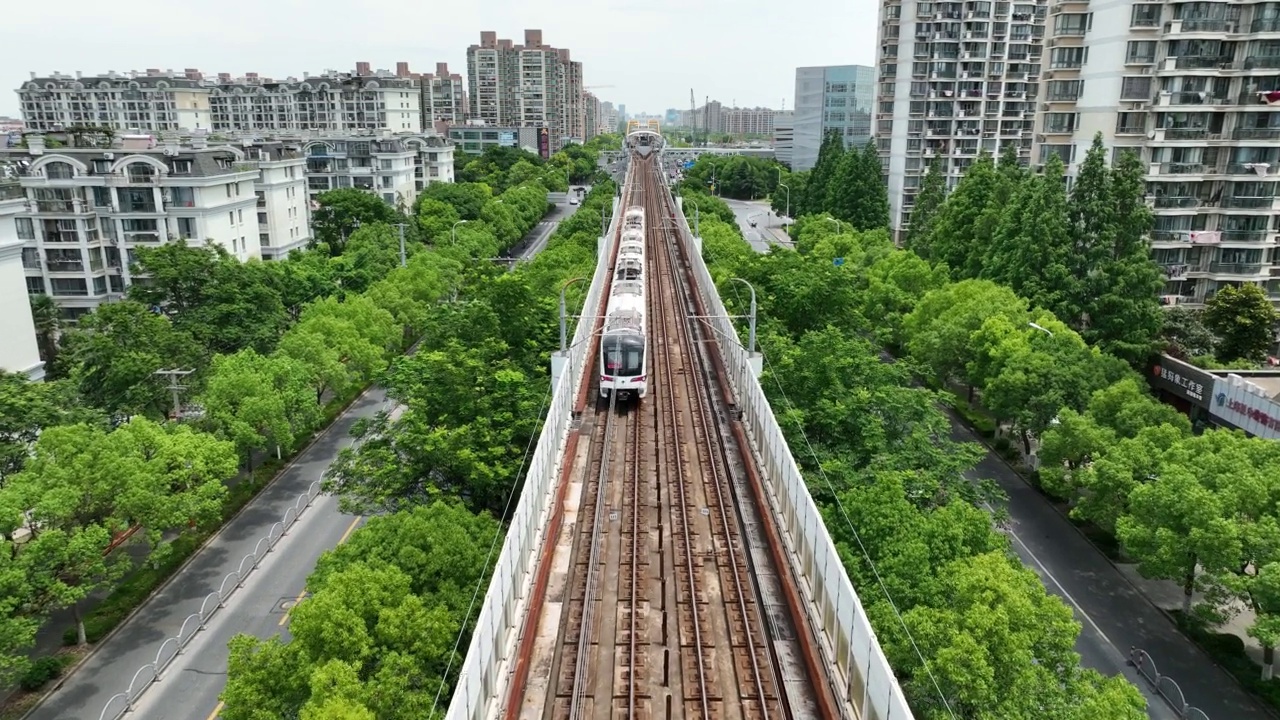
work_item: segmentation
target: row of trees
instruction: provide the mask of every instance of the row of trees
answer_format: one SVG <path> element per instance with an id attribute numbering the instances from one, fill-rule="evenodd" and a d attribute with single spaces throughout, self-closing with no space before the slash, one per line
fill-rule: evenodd
<path id="1" fill-rule="evenodd" d="M 473 276 L 499 273 L 489 259 L 517 242 L 547 211 L 546 188 L 528 182 L 494 197 L 486 185 L 432 185 L 411 216 L 403 216 L 374 196 L 356 191 L 336 191 L 320 197 L 316 247 L 273 263 L 240 263 L 215 247 L 176 243 L 140 252 L 134 272 L 149 278 L 131 287 L 128 300 L 104 305 L 61 333 L 57 361 L 62 378 L 36 385 L 12 375 L 0 381 L 0 551 L 5 601 L 0 612 L 0 682 L 24 670 L 35 631 L 53 609 L 78 606 L 88 594 L 116 583 L 140 554 L 110 552 L 131 531 L 147 539 L 147 558 L 159 561 L 176 535 L 220 521 L 229 484 L 241 461 L 251 469 L 256 451 L 289 453 L 332 415 L 325 404 L 342 402 L 382 375 L 391 358 L 442 320 L 432 310 L 457 297 Z M 154 371 L 172 366 L 197 369 L 184 379 L 194 419 L 185 425 L 158 425 L 168 409 L 168 397 Z M 406 226 L 407 267 L 400 267 L 400 223 Z M 79 639 L 86 640 L 85 624 L 77 617 Z"/>
<path id="2" fill-rule="evenodd" d="M 509 273 L 483 260 L 500 243 L 494 233 L 458 230 L 458 244 L 423 254 L 470 258 L 447 299 L 424 307 L 417 353 L 395 359 L 383 379 L 389 397 L 401 407 L 395 418 L 385 412 L 353 430 L 361 442 L 344 452 L 325 476 L 325 491 L 338 494 L 344 508 L 382 515 L 322 559 L 308 582 L 309 597 L 293 611 L 290 643 L 240 636 L 232 641 L 223 717 L 229 720 L 281 717 L 421 718 L 447 706 L 476 616 L 469 615 L 471 594 L 488 579 L 488 551 L 502 529 L 497 521 L 510 495 L 519 492 L 522 454 L 538 430 L 549 381 L 546 359 L 556 340 L 558 290 L 567 278 L 589 274 L 594 264 L 600 209 L 610 202 L 615 189 L 608 180 L 591 191 L 579 212 L 563 222 L 540 256 Z"/>
<path id="3" fill-rule="evenodd" d="M 1128 370 L 1084 346 L 1077 334 L 991 282 L 970 280 L 953 285 L 946 270 L 893 247 L 885 230 L 837 233 L 834 223 L 803 217 L 797 228 L 799 252 L 779 250 L 762 257 L 750 251 L 733 225 L 703 218 L 704 252 L 732 313 L 745 310 L 745 296 L 728 277 L 747 278 L 763 299 L 759 338 L 768 360 L 762 381 L 793 448 L 813 448 L 797 457 L 886 652 L 918 717 L 1091 718 L 1134 720 L 1145 717 L 1142 695 L 1122 678 L 1108 678 L 1082 667 L 1073 647 L 1080 629 L 1069 608 L 1046 590 L 1032 571 L 1022 566 L 984 508 L 996 495 L 992 486 L 966 478 L 982 454 L 976 446 L 951 441 L 949 420 L 939 409 L 939 394 L 914 384 L 915 371 L 930 360 L 959 372 L 970 367 L 1002 382 L 1010 411 L 1054 403 L 1054 396 L 1037 388 L 1043 364 L 1081 362 L 1088 371 L 1061 370 L 1101 383 Z M 922 357 L 887 363 L 880 348 L 896 342 L 919 348 Z M 1007 326 L 978 316 L 1003 297 Z M 1033 319 L 1053 334 L 1022 335 Z M 963 301 L 964 310 L 952 311 L 943 292 Z M 1017 416 L 1028 424 L 1039 415 Z M 978 338 L 971 347 L 959 339 Z"/>
<path id="4" fill-rule="evenodd" d="M 779 172 L 782 166 L 773 160 L 739 155 L 729 155 L 725 156 L 704 154 L 684 173 L 683 186 L 700 191 L 714 190 L 717 195 L 736 199 L 751 200 L 768 196 L 776 191 Z"/>
<path id="5" fill-rule="evenodd" d="M 490 146 L 478 157 L 460 154 L 455 159 L 455 177 L 461 183 L 484 183 L 498 193 L 528 182 L 537 182 L 551 192 L 565 192 L 570 183 L 587 183 L 592 181 L 599 169 L 597 163 L 600 151 L 621 149 L 621 138 L 617 135 L 608 134 L 595 137 L 582 145 L 569 144 L 546 160 L 536 153 L 513 147 Z"/>

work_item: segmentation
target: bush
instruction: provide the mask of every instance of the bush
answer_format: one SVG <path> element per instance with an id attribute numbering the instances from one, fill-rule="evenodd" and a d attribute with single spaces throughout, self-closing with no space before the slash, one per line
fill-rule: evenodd
<path id="1" fill-rule="evenodd" d="M 993 449 L 1000 454 L 1007 457 L 1009 452 L 1011 449 L 1011 445 L 1009 440 L 1006 436 L 996 437 L 993 443 Z"/>
<path id="2" fill-rule="evenodd" d="M 1180 611 L 1170 611 L 1180 629 L 1207 653 L 1221 667 L 1234 677 L 1244 688 L 1258 697 L 1273 709 L 1280 709 L 1280 679 L 1262 680 L 1260 665 L 1246 652 L 1243 640 L 1234 634 L 1213 632 L 1201 621 L 1193 617 L 1184 616 Z"/>
<path id="3" fill-rule="evenodd" d="M 31 692 L 39 690 L 48 683 L 60 677 L 65 669 L 74 661 L 74 657 L 60 655 L 39 658 L 34 661 L 23 674 L 19 681 L 20 688 L 24 691 Z"/>

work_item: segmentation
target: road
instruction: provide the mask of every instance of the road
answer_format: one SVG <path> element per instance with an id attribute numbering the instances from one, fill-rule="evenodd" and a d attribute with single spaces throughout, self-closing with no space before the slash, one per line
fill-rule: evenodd
<path id="1" fill-rule="evenodd" d="M 767 252 L 771 245 L 776 244 L 790 247 L 790 243 L 783 240 L 786 236 L 777 216 L 770 214 L 770 205 L 766 200 L 752 201 L 743 201 L 728 199 L 723 199 L 733 212 L 743 236 L 756 252 Z M 750 225 L 751 220 L 755 220 L 758 226 L 753 229 Z"/>
<path id="2" fill-rule="evenodd" d="M 526 261 L 531 259 L 544 248 L 557 227 L 560 221 L 569 216 L 581 206 L 569 205 L 567 199 L 563 202 L 557 203 L 552 211 L 545 216 L 521 241 L 508 252 L 509 257 L 515 258 L 519 261 Z M 590 186 L 582 186 L 587 188 L 586 192 L 590 193 Z"/>
<path id="3" fill-rule="evenodd" d="M 304 491 L 322 475 L 341 449 L 351 444 L 350 429 L 358 419 L 371 417 L 386 405 L 383 391 L 376 387 L 361 397 L 304 451 L 271 486 L 263 491 L 123 626 L 99 647 L 71 677 L 29 716 L 29 720 L 97 719 L 109 698 L 125 690 L 139 668 L 153 661 L 163 640 L 177 635 L 186 616 L 199 611 L 203 599 L 217 588 Z M 297 601 L 319 554 L 335 545 L 357 518 L 339 514 L 335 499 L 320 495 L 234 595 L 142 698 L 137 707 L 147 709 L 139 718 L 210 718 L 225 681 L 228 639 L 240 631 L 266 637 L 280 631 L 285 601 Z"/>

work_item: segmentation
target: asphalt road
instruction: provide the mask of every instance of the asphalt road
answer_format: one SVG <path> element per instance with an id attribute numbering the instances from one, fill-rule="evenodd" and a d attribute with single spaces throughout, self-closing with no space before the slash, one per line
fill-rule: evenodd
<path id="1" fill-rule="evenodd" d="M 361 397 L 342 415 L 266 489 L 108 640 L 100 644 L 80 669 L 29 716 L 29 720 L 97 719 L 110 697 L 126 690 L 137 669 L 153 661 L 163 640 L 177 635 L 186 616 L 199 611 L 203 599 L 217 588 L 305 490 L 322 475 L 341 449 L 351 444 L 350 429 L 358 419 L 371 417 L 386 405 L 382 389 L 374 388 Z M 336 545 L 355 519 L 338 513 L 335 499 L 320 495 L 225 605 L 139 701 L 140 718 L 210 718 L 225 681 L 228 639 L 239 631 L 266 637 L 280 631 L 285 601 L 296 601 L 320 553 Z"/>
<path id="2" fill-rule="evenodd" d="M 510 257 L 515 258 L 519 261 L 526 261 L 531 259 L 544 248 L 560 222 L 578 209 L 581 205 L 571 205 L 566 202 L 557 203 L 554 209 L 547 215 L 514 247 L 508 253 Z M 587 188 L 587 193 L 590 193 L 590 186 L 582 186 Z"/>
<path id="3" fill-rule="evenodd" d="M 766 228 L 767 225 L 776 227 L 777 233 L 783 234 L 784 232 L 776 215 L 769 215 L 770 207 L 767 201 L 744 201 L 723 199 L 734 213 L 738 225 L 744 237 L 756 252 L 767 252 L 769 247 L 774 244 L 787 245 L 773 232 Z M 755 220 L 758 226 L 753 229 L 750 225 L 751 220 Z"/>

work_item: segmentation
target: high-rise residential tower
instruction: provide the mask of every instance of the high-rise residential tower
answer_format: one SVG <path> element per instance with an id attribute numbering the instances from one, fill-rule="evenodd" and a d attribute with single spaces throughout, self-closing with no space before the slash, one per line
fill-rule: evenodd
<path id="1" fill-rule="evenodd" d="M 1037 91 L 1042 89 L 1042 43 L 1049 6 L 1044 2 L 908 2 L 884 0 L 880 11 L 878 86 L 875 99 L 875 136 L 888 179 L 892 226 L 897 235 L 906 227 L 923 175 L 935 157 L 940 158 L 950 182 L 954 183 L 982 150 L 997 155 L 1006 144 L 1013 143 L 1025 159 L 1030 157 Z M 802 133 L 797 116 L 797 147 Z M 1054 7 L 1058 13 L 1065 3 L 1057 2 Z"/>
<path id="2" fill-rule="evenodd" d="M 466 115 L 466 100 L 463 77 L 459 74 L 450 72 L 447 63 L 437 63 L 435 73 L 428 73 L 420 76 L 421 90 L 421 104 L 423 116 L 423 130 L 434 129 L 437 134 L 446 135 L 448 127 L 464 123 Z"/>
<path id="3" fill-rule="evenodd" d="M 568 140 L 582 141 L 585 130 L 585 111 L 583 103 L 582 64 L 571 60 L 569 51 L 544 44 L 541 30 L 525 30 L 524 44 L 518 46 L 509 40 L 497 38 L 496 32 L 482 31 L 479 45 L 471 45 L 467 51 L 470 118 L 492 126 L 548 128 L 549 152 L 557 151 Z"/>

